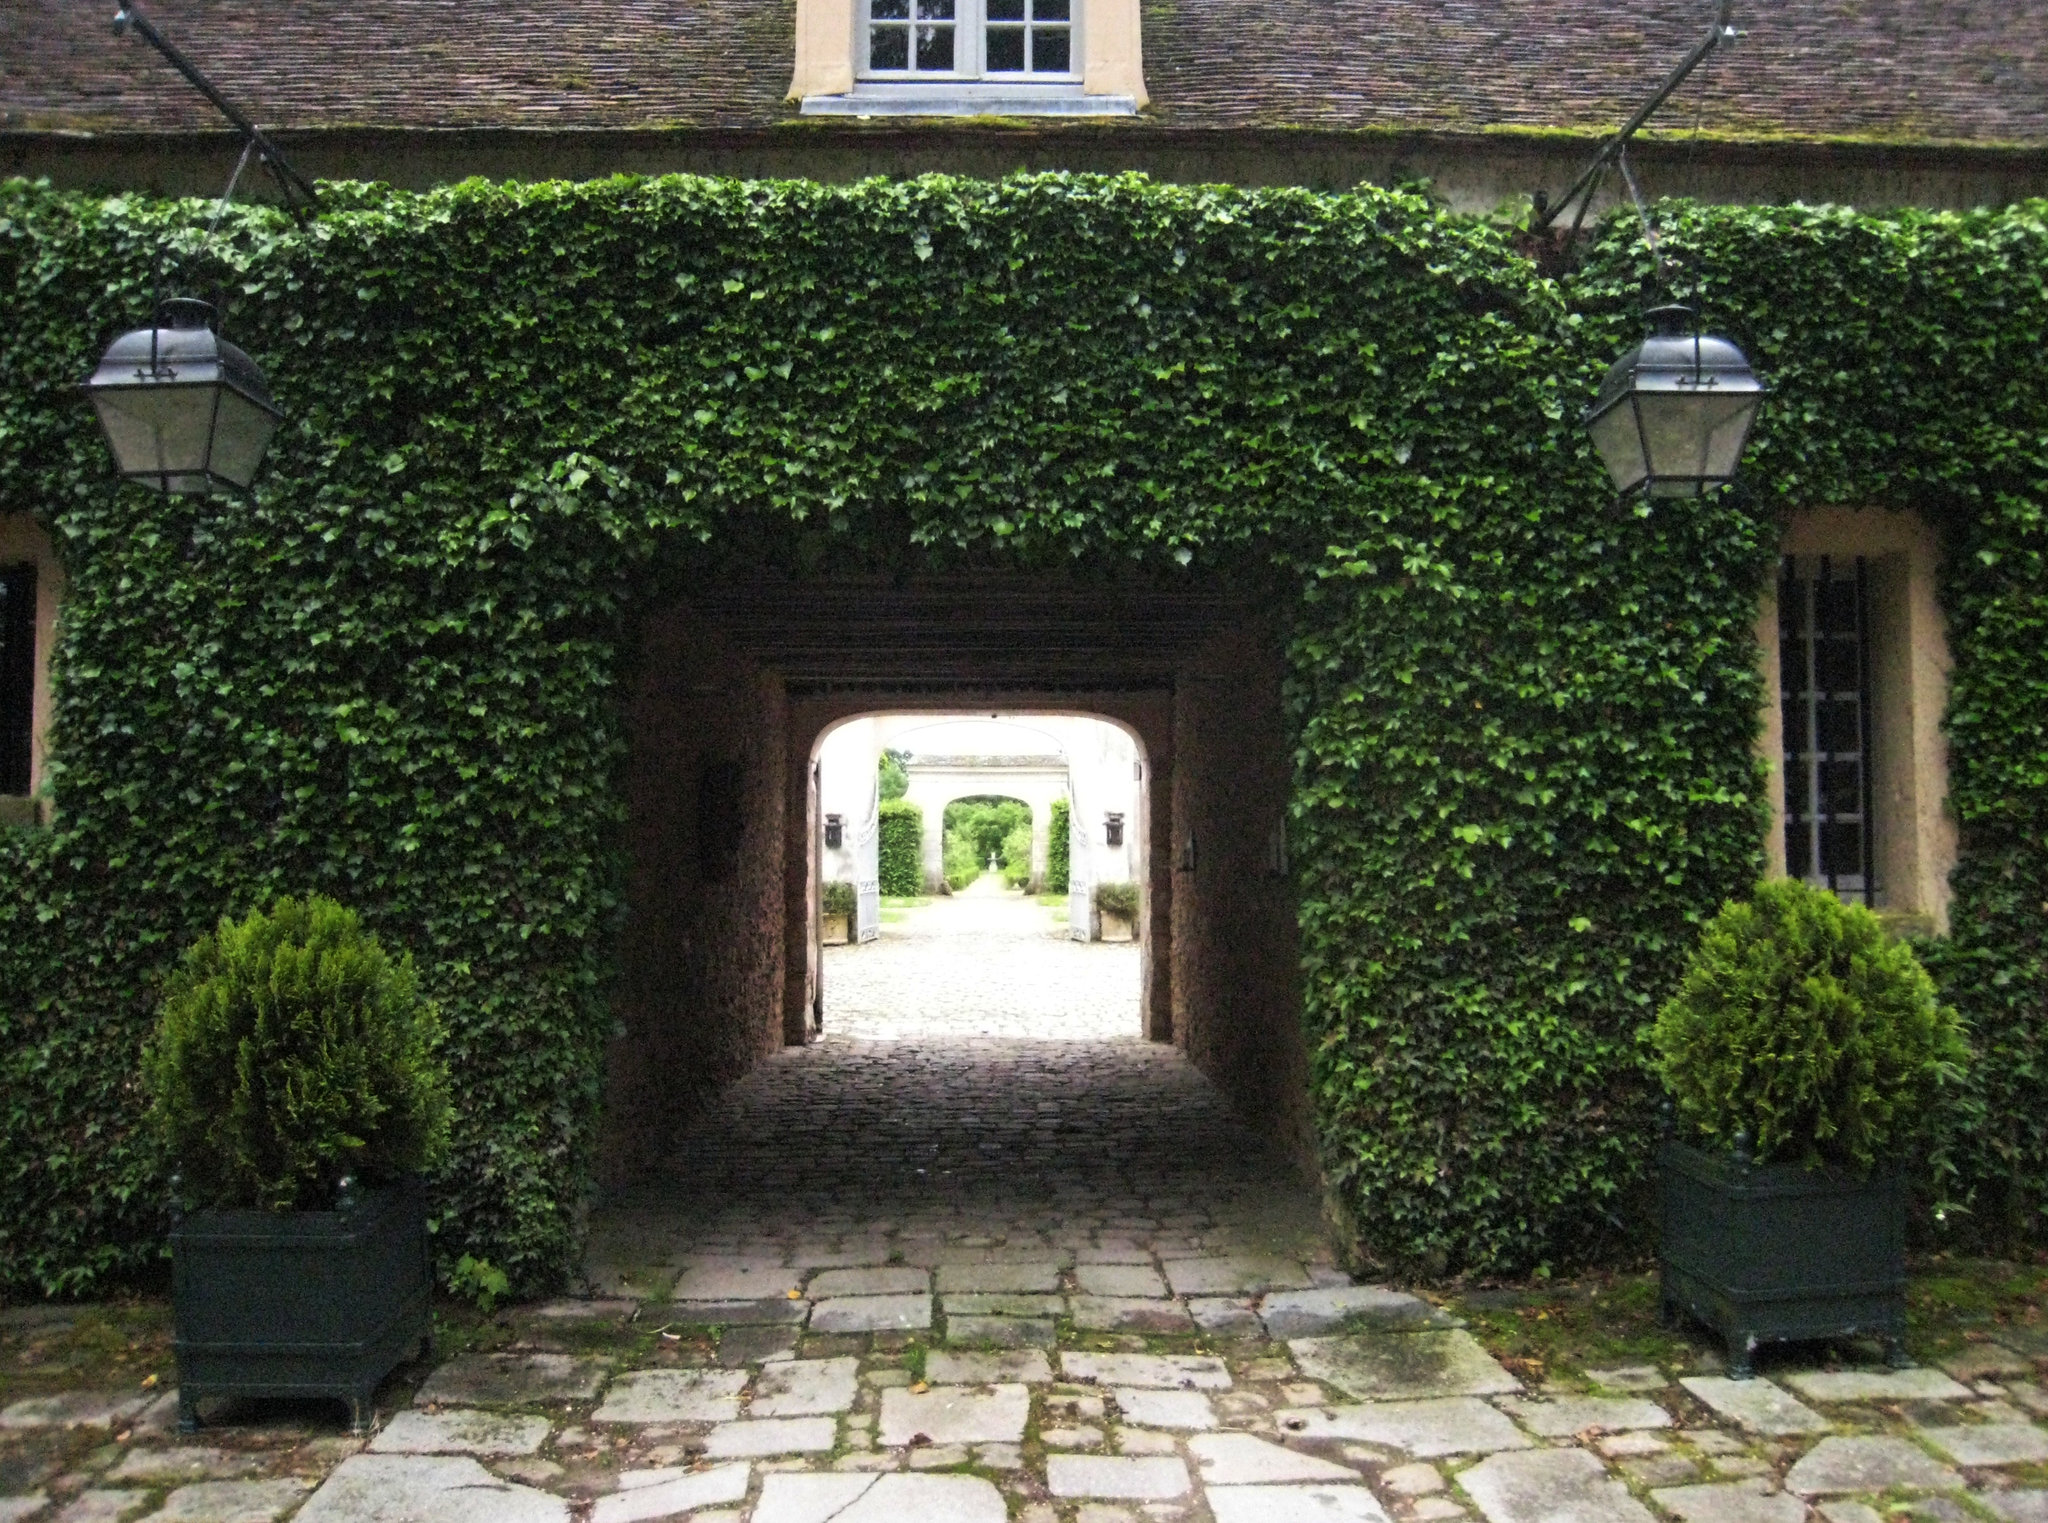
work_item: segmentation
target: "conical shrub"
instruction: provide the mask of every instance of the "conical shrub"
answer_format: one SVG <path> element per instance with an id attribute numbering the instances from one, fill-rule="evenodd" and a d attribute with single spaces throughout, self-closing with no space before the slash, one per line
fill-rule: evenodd
<path id="1" fill-rule="evenodd" d="M 419 994 L 410 956 L 393 961 L 350 909 L 315 895 L 302 901 L 288 897 L 238 923 L 228 919 L 192 946 L 168 984 L 160 1021 L 142 1061 L 153 1123 L 193 1202 L 224 1208 L 319 1209 L 331 1204 L 337 1181 L 350 1174 L 375 1183 L 431 1167 L 445 1147 L 450 1104 L 437 1013 Z"/>
<path id="2" fill-rule="evenodd" d="M 1757 1160 L 1869 1166 L 1922 1131 L 1970 1055 L 1957 1016 L 1939 1003 L 1931 980 L 1908 945 L 1889 936 L 1875 914 L 1801 881 L 1779 880 L 1761 884 L 1749 903 L 1730 901 L 1706 928 L 1677 992 L 1661 1009 L 1650 1034 L 1653 1062 L 1684 1120 L 1711 1142 L 1728 1147 L 1743 1132 Z"/>

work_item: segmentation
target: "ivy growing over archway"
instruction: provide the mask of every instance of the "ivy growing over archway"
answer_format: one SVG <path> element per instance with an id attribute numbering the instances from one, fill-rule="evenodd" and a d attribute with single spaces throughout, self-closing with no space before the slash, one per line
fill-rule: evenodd
<path id="1" fill-rule="evenodd" d="M 1598 1255 L 1623 1232 L 1654 1124 L 1636 1038 L 1705 917 L 1761 869 L 1754 607 L 1788 506 L 1914 506 L 1943 529 L 1954 670 L 1952 798 L 1965 832 L 1952 937 L 1929 955 L 1987 1054 L 1943 1189 L 2009 1230 L 2036 1232 L 2048 1165 L 2041 1055 L 2048 826 L 2048 442 L 2048 232 L 2040 205 L 1980 216 L 1667 206 L 1667 240 L 1699 271 L 1707 308 L 1774 382 L 1745 495 L 1636 511 L 1614 505 L 1576 422 L 1602 367 L 1632 335 L 1646 259 L 1628 226 L 1614 228 L 1567 288 L 1542 277 L 1498 229 L 1409 193 L 1179 188 L 1132 177 L 1041 176 L 991 183 L 935 178 L 840 187 L 673 178 L 400 191 L 335 185 L 305 232 L 267 210 L 238 210 L 203 254 L 190 205 L 0 185 L 0 510 L 41 515 L 66 561 L 55 828 L 0 838 L 0 1282 L 78 1292 L 159 1252 L 163 1163 L 144 1144 L 134 1065 L 164 971 L 192 935 L 283 890 L 334 894 L 417 959 L 448 1024 L 457 1091 L 455 1154 L 439 1184 L 445 1252 L 487 1254 L 531 1290 L 567 1271 L 594 1131 L 620 879 L 619 688 L 636 614 L 690 556 L 797 570 L 1069 567 L 1156 579 L 1251 562 L 1294 588 L 1287 700 L 1297 768 L 1292 815 L 1315 1114 L 1327 1184 L 1375 1257 L 1407 1265 L 1504 1271 Z M 166 245 L 226 292 L 233 334 L 260 358 L 290 419 L 252 501 L 191 503 L 118 487 L 72 384 L 111 334 L 141 320 Z"/>

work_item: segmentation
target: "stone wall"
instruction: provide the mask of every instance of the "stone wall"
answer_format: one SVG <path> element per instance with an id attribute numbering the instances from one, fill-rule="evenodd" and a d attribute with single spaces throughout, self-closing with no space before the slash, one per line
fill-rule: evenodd
<path id="1" fill-rule="evenodd" d="M 1173 712 L 1176 755 L 1172 793 L 1173 1039 L 1230 1099 L 1242 1117 L 1313 1172 L 1315 1165 L 1307 1098 L 1307 1063 L 1300 1022 L 1301 993 L 1296 903 L 1284 856 L 1284 825 L 1290 778 L 1280 701 L 1281 655 L 1276 631 L 1251 623 L 1218 636 L 1180 673 Z"/>
<path id="2" fill-rule="evenodd" d="M 736 1078 L 783 1041 L 782 990 L 786 975 L 781 921 L 786 803 L 783 770 L 787 716 L 782 682 L 681 609 L 649 621 L 639 687 L 630 702 L 628 917 L 623 931 L 620 982 L 614 1001 L 621 1029 L 610 1046 L 600 1177 L 607 1184 L 619 1184 L 660 1159 L 703 1096 Z"/>
<path id="3" fill-rule="evenodd" d="M 1132 130 L 1129 123 L 1002 126 L 865 123 L 851 133 L 814 121 L 794 133 L 788 126 L 727 130 L 334 129 L 277 134 L 296 167 L 313 178 L 377 180 L 412 190 L 477 176 L 495 180 L 594 179 L 616 174 L 692 173 L 743 178 L 797 178 L 832 183 L 934 172 L 993 179 L 1021 171 L 1142 172 L 1162 181 L 1345 190 L 1362 182 L 1390 185 L 1421 179 L 1453 210 L 1481 215 L 1544 188 L 1555 194 L 1582 169 L 1594 143 L 1584 134 L 1462 136 L 1290 129 Z M 2048 193 L 2048 155 L 2038 148 L 1888 143 L 1713 143 L 1702 153 L 1675 139 L 1637 139 L 1630 156 L 1650 193 L 1740 205 L 1802 200 L 1876 209 L 1906 205 L 1955 209 L 2004 205 Z M 239 144 L 228 131 L 145 134 L 0 131 L 0 176 L 46 177 L 61 188 L 215 197 L 235 165 Z M 1612 177 L 1595 204 L 1601 214 L 1627 205 Z M 262 201 L 273 194 L 262 177 L 247 177 L 241 198 Z"/>

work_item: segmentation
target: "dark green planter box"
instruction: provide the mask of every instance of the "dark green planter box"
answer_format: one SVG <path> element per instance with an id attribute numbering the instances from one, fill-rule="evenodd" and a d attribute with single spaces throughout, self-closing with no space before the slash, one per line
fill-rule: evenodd
<path id="1" fill-rule="evenodd" d="M 352 1209 L 318 1212 L 202 1211 L 182 1217 L 171 1231 L 180 1428 L 197 1428 L 197 1402 L 208 1397 L 333 1397 L 348 1404 L 353 1429 L 364 1431 L 376 1387 L 400 1362 L 430 1347 L 430 1271 L 424 1188 L 417 1181 L 360 1194 Z"/>
<path id="2" fill-rule="evenodd" d="M 1719 1334 L 1727 1348 L 1730 1376 L 1739 1379 L 1753 1375 L 1753 1351 L 1764 1342 L 1874 1335 L 1884 1341 L 1891 1363 L 1904 1364 L 1906 1193 L 1896 1168 L 1880 1168 L 1863 1177 L 1839 1169 L 1742 1162 L 1669 1141 L 1660 1153 L 1662 1310 L 1668 1324 L 1685 1312 Z"/>

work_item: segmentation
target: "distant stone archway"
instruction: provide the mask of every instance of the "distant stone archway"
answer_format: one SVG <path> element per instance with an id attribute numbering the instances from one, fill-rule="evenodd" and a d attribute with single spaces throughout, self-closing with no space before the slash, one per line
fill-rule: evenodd
<path id="1" fill-rule="evenodd" d="M 993 796 L 1019 800 L 1032 811 L 1031 882 L 1042 884 L 1048 867 L 1049 827 L 1053 803 L 1071 796 L 1068 759 L 1061 755 L 1034 756 L 914 756 L 905 768 L 909 782 L 904 798 L 919 808 L 923 817 L 921 864 L 927 889 L 935 889 L 944 876 L 943 839 L 946 806 L 961 799 Z"/>

